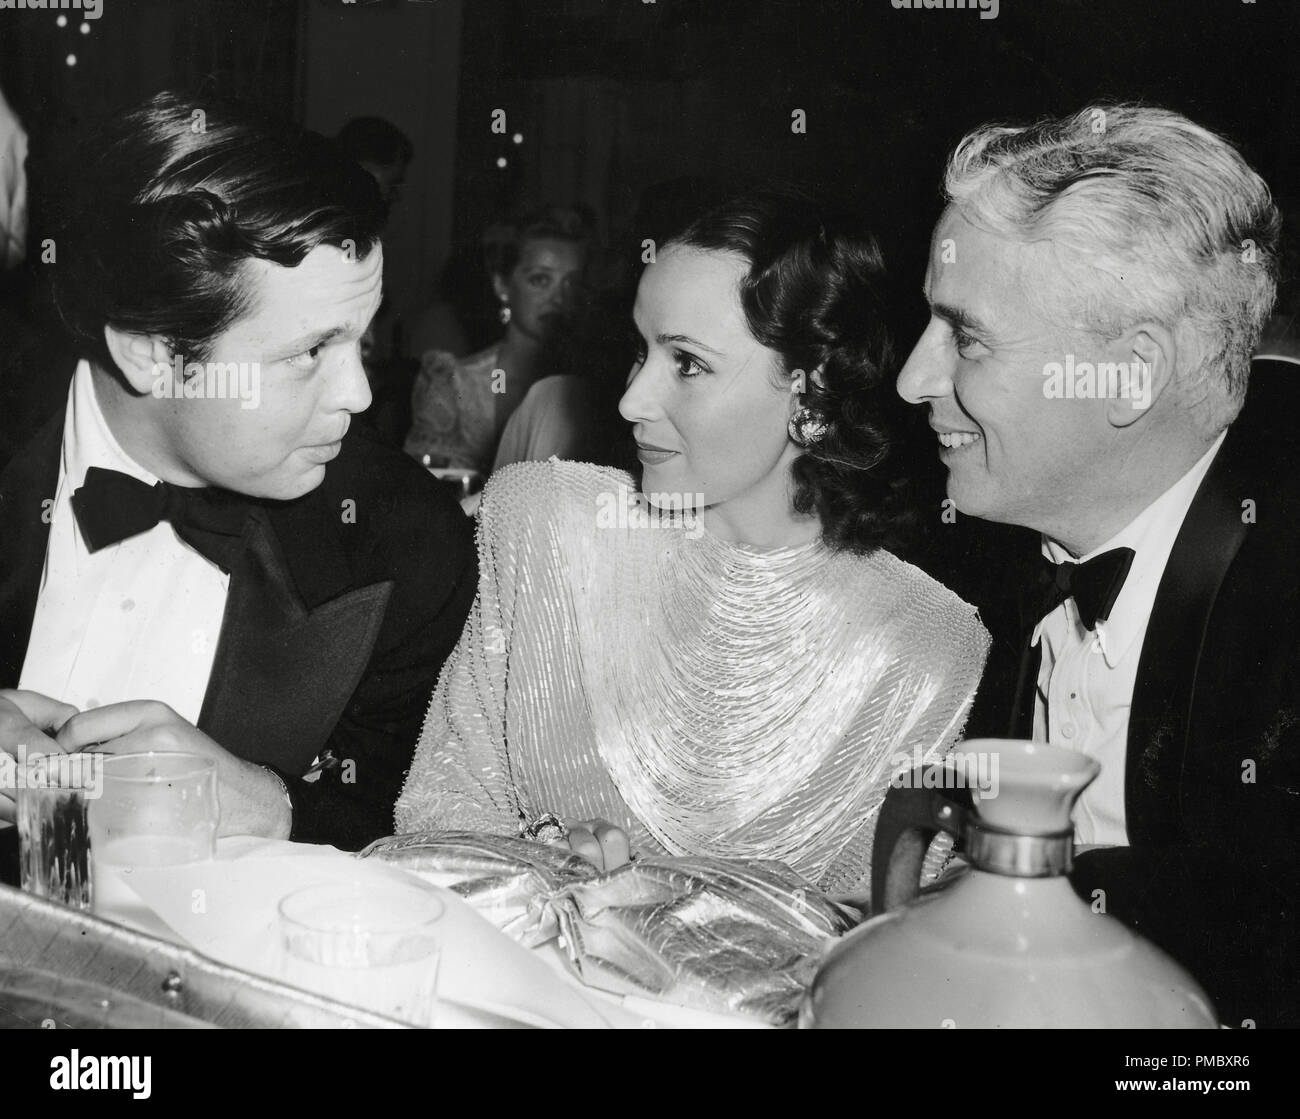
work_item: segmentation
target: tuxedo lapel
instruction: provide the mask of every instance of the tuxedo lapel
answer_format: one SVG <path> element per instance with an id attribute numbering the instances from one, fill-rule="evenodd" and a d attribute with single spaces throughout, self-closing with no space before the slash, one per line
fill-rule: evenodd
<path id="1" fill-rule="evenodd" d="M 1022 590 L 1036 576 L 1041 553 L 1041 537 L 1028 529 L 963 516 L 929 572 L 969 602 L 976 603 L 991 640 L 986 664 L 965 730 L 965 737 L 1032 738 L 1039 649 L 1027 645 L 1037 618 L 1027 621 Z"/>
<path id="2" fill-rule="evenodd" d="M 1017 673 L 1010 723 L 1007 732 L 1008 738 L 1030 740 L 1034 739 L 1034 729 L 1038 683 L 1042 662 L 1042 641 L 1032 646 L 1026 637 Z"/>
<path id="3" fill-rule="evenodd" d="M 16 687 L 26 655 L 49 536 L 49 516 L 56 490 L 65 414 L 60 410 L 26 447 L 19 450 L 0 477 L 0 687 Z"/>
<path id="4" fill-rule="evenodd" d="M 392 582 L 383 581 L 349 589 L 309 609 L 299 592 L 270 516 L 260 506 L 251 512 L 240 552 L 232 564 L 230 587 L 210 680 L 198 725 L 207 734 L 242 758 L 271 764 L 291 773 L 302 773 L 320 751 L 342 714 L 364 671 L 384 617 Z M 319 585 L 351 586 L 338 554 L 326 549 L 317 553 L 313 579 Z"/>
<path id="5" fill-rule="evenodd" d="M 1249 527 L 1243 520 L 1241 499 L 1254 491 L 1244 484 L 1239 464 L 1243 432 L 1230 431 L 1185 517 L 1159 586 L 1142 647 L 1129 720 L 1125 802 L 1129 839 L 1132 844 L 1176 842 L 1185 835 L 1178 796 L 1186 752 L 1196 678 L 1207 624 L 1222 581 L 1245 539 Z"/>

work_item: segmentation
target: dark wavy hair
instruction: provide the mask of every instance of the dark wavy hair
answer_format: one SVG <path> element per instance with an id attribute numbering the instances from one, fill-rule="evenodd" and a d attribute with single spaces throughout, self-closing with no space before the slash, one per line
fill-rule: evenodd
<path id="1" fill-rule="evenodd" d="M 102 334 L 106 325 L 128 332 L 161 335 L 188 360 L 205 361 L 216 338 L 250 310 L 255 294 L 242 269 L 245 261 L 256 258 L 292 268 L 323 243 L 366 257 L 377 242 L 386 211 L 374 179 L 329 139 L 240 106 L 162 92 L 96 130 L 76 152 L 53 216 L 58 257 L 51 278 L 56 306 L 81 348 L 111 371 L 114 367 Z"/>
<path id="2" fill-rule="evenodd" d="M 827 546 L 860 554 L 901 544 L 911 518 L 904 506 L 902 481 L 885 465 L 894 444 L 882 392 L 889 389 L 894 355 L 887 327 L 883 260 L 875 238 L 846 218 L 832 215 L 815 197 L 794 187 L 772 186 L 745 190 L 724 198 L 667 238 L 667 243 L 740 254 L 750 265 L 740 287 L 740 303 L 753 337 L 781 356 L 787 379 L 802 371 L 805 391 L 800 402 L 828 423 L 827 433 L 793 462 L 794 506 L 799 513 L 819 515 Z"/>

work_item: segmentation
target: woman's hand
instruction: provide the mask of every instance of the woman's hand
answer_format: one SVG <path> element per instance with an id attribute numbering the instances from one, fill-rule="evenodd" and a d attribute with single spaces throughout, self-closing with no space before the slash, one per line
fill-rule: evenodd
<path id="1" fill-rule="evenodd" d="M 626 831 L 604 820 L 595 819 L 580 821 L 564 821 L 568 834 L 567 838 L 556 842 L 567 844 L 572 852 L 586 859 L 603 871 L 610 871 L 630 861 L 630 844 Z"/>

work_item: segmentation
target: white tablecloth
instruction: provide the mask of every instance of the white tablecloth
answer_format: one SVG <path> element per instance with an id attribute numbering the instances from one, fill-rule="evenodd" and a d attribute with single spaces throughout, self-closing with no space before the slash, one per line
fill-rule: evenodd
<path id="1" fill-rule="evenodd" d="M 396 867 L 373 860 L 360 860 L 335 848 L 248 837 L 220 840 L 216 860 L 197 869 L 139 868 L 132 873 L 131 887 L 141 898 L 141 907 L 105 916 L 189 946 L 214 959 L 252 972 L 278 978 L 276 909 L 280 899 L 296 889 L 331 881 L 403 881 L 435 892 L 446 902 L 439 973 L 439 1027 L 479 1028 L 501 1025 L 504 1017 L 523 1025 L 582 1028 L 709 1027 L 752 1028 L 752 1021 L 683 1009 L 648 1000 L 618 999 L 584 986 L 567 968 L 554 946 L 529 951 L 503 934 L 456 896 Z"/>

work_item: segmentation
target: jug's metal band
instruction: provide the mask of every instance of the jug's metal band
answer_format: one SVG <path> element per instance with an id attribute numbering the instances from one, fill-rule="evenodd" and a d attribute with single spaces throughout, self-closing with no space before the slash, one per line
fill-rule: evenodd
<path id="1" fill-rule="evenodd" d="M 1073 832 L 1066 832 L 1042 836 L 1028 836 L 1003 832 L 968 820 L 965 830 L 966 859 L 977 869 L 1014 877 L 1046 877 L 1066 874 L 1072 869 Z"/>

